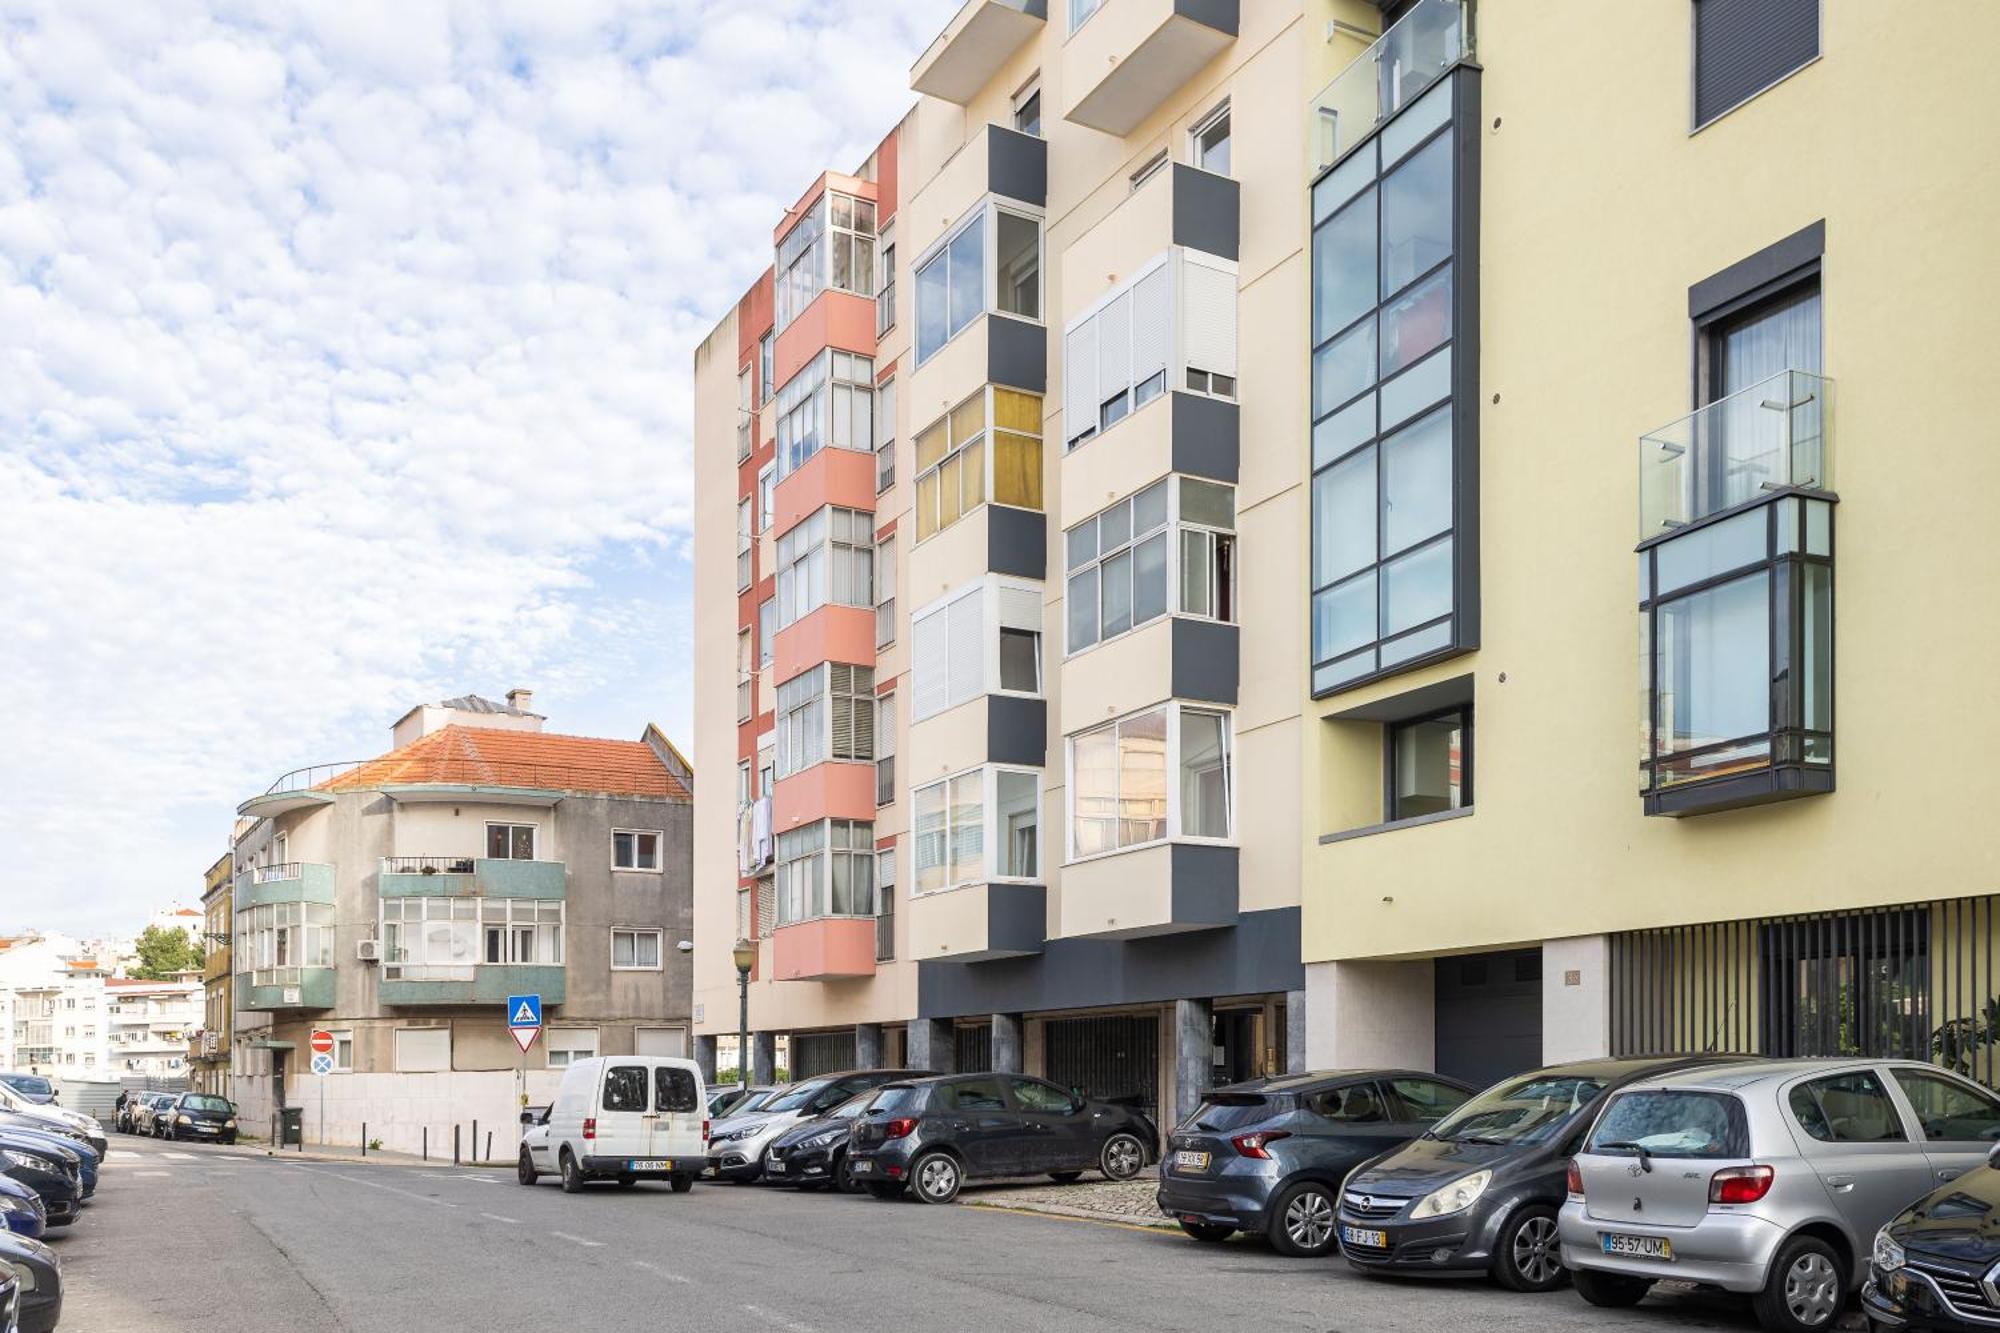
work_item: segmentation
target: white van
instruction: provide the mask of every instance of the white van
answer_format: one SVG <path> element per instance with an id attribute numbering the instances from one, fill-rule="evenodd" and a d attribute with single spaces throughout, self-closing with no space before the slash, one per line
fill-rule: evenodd
<path id="1" fill-rule="evenodd" d="M 577 1192 L 591 1179 L 609 1179 L 628 1189 L 642 1179 L 667 1179 L 675 1192 L 687 1192 L 707 1159 L 706 1087 L 698 1065 L 685 1058 L 636 1055 L 579 1058 L 566 1069 L 554 1101 L 545 1113 L 523 1112 L 524 1135 L 516 1174 L 521 1184 L 533 1185 L 543 1173 L 559 1174 L 565 1192 Z"/>

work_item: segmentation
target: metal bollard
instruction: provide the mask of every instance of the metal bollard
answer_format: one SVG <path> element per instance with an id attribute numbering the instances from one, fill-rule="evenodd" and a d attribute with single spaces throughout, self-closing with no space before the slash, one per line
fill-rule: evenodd
<path id="1" fill-rule="evenodd" d="M 452 1151 L 454 1166 L 461 1164 L 460 1145 L 460 1132 L 461 1128 L 456 1122 L 453 1126 L 453 1146 Z"/>
<path id="2" fill-rule="evenodd" d="M 469 1148 L 476 1163 L 478 1159 L 479 1136 L 478 1123 L 475 1118 L 472 1122 L 471 1136 Z"/>
<path id="3" fill-rule="evenodd" d="M 424 1161 L 428 1161 L 428 1126 L 424 1126 L 422 1130 L 422 1145 L 421 1154 Z"/>
<path id="4" fill-rule="evenodd" d="M 484 1160 L 489 1162 L 493 1160 L 492 1153 L 492 1142 L 493 1132 L 489 1130 L 486 1137 L 486 1154 Z"/>
<path id="5" fill-rule="evenodd" d="M 366 1122 L 361 1122 L 361 1156 L 365 1158 L 367 1151 L 368 1139 Z"/>

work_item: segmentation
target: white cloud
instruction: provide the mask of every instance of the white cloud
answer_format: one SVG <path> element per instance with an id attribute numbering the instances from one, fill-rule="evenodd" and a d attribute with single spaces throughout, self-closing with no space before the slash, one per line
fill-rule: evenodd
<path id="1" fill-rule="evenodd" d="M 688 460 L 692 348 L 769 259 L 769 227 L 817 171 L 857 165 L 908 104 L 907 63 L 950 14 L 953 0 L 610 2 L 375 0 L 300 6 L 277 0 L 0 0 L 0 720 L 0 924 L 128 930 L 157 903 L 193 896 L 238 801 L 289 767 L 378 751 L 393 716 L 421 698 L 532 683 L 560 726 L 566 713 L 630 735 L 652 717 L 686 734 Z"/>

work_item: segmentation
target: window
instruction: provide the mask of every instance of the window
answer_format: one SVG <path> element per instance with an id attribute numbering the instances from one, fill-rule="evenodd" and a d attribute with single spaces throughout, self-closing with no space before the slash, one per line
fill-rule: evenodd
<path id="1" fill-rule="evenodd" d="M 872 358 L 830 348 L 807 363 L 779 390 L 776 428 L 776 478 L 781 481 L 826 446 L 868 451 L 874 449 L 873 402 L 874 372 Z"/>
<path id="2" fill-rule="evenodd" d="M 607 1112 L 645 1112 L 648 1108 L 648 1071 L 645 1066 L 612 1066 L 605 1072 L 601 1098 L 602 1109 Z"/>
<path id="3" fill-rule="evenodd" d="M 1693 98 L 1694 126 L 1700 128 L 1819 56 L 1819 0 L 1693 0 L 1694 45 Z"/>
<path id="4" fill-rule="evenodd" d="M 775 464 L 767 464 L 760 470 L 757 480 L 756 531 L 769 532 L 774 520 Z"/>
<path id="5" fill-rule="evenodd" d="M 999 630 L 999 687 L 1003 691 L 1037 694 L 1041 692 L 1040 630 L 1021 629 L 1003 626 Z"/>
<path id="6" fill-rule="evenodd" d="M 776 329 L 781 332 L 828 286 L 870 297 L 874 297 L 875 209 L 874 202 L 829 189 L 813 204 L 778 243 L 774 282 Z"/>
<path id="7" fill-rule="evenodd" d="M 759 340 L 759 364 L 760 404 L 769 402 L 775 390 L 773 381 L 774 367 L 774 334 L 767 331 Z"/>
<path id="8" fill-rule="evenodd" d="M 394 1059 L 396 1072 L 444 1072 L 451 1068 L 451 1035 L 449 1027 L 428 1027 L 424 1028 L 397 1028 L 394 1034 Z"/>
<path id="9" fill-rule="evenodd" d="M 1305 1100 L 1308 1111 L 1323 1120 L 1339 1124 L 1380 1124 L 1390 1120 L 1378 1088 L 1373 1082 L 1366 1082 L 1314 1093 Z"/>
<path id="10" fill-rule="evenodd" d="M 332 905 L 315 903 L 279 903 L 255 906 L 236 913 L 235 971 L 250 973 L 252 985 L 297 985 L 302 967 L 333 967 L 334 918 Z M 75 1008 L 75 1000 L 66 1000 L 66 1008 Z"/>
<path id="11" fill-rule="evenodd" d="M 776 909 L 778 924 L 783 925 L 830 916 L 872 916 L 874 912 L 874 834 L 872 821 L 822 820 L 777 835 Z"/>
<path id="12" fill-rule="evenodd" d="M 694 1075 L 685 1068 L 664 1065 L 655 1067 L 655 1109 L 664 1113 L 692 1113 L 700 1107 L 700 1099 Z M 674 1038 L 684 1038 L 684 1031 L 679 1029 L 650 1029 L 645 1031 L 665 1033 Z M 684 1040 L 673 1047 L 676 1051 L 684 1050 Z"/>
<path id="13" fill-rule="evenodd" d="M 1065 532 L 1067 651 L 1070 655 L 1147 623 L 1170 611 L 1222 621 L 1234 621 L 1234 490 L 1230 487 L 1183 476 L 1160 481 Z M 1170 511 L 1178 516 L 1169 530 Z"/>
<path id="14" fill-rule="evenodd" d="M 1042 607 L 1039 585 L 1013 582 L 990 576 L 919 611 L 912 616 L 911 693 L 912 720 L 922 720 L 996 690 L 1039 693 L 1039 647 Z M 990 622 L 986 607 L 994 606 Z"/>
<path id="15" fill-rule="evenodd" d="M 891 804 L 895 798 L 895 692 L 877 695 L 875 706 L 876 801 L 879 806 Z"/>
<path id="16" fill-rule="evenodd" d="M 989 494 L 996 503 L 1038 511 L 1042 509 L 1041 396 L 989 385 L 973 394 L 915 436 L 917 541 L 921 542 L 984 504 Z"/>
<path id="17" fill-rule="evenodd" d="M 753 373 L 751 368 L 746 367 L 739 372 L 738 411 L 736 437 L 736 459 L 740 463 L 749 457 L 754 447 L 752 410 L 753 398 Z"/>
<path id="18" fill-rule="evenodd" d="M 877 464 L 876 486 L 878 495 L 890 488 L 895 482 L 895 460 L 896 382 L 893 376 L 880 382 L 876 390 L 875 423 L 876 427 L 875 448 Z"/>
<path id="19" fill-rule="evenodd" d="M 1810 1137 L 1823 1142 L 1907 1142 L 1899 1115 L 1878 1077 L 1872 1071 L 1855 1071 L 1796 1085 L 1787 1098 L 1794 1118 Z"/>
<path id="20" fill-rule="evenodd" d="M 753 554 L 754 516 L 751 498 L 746 497 L 739 502 L 737 513 L 737 589 L 739 593 L 749 588 L 754 579 L 754 558 Z"/>
<path id="21" fill-rule="evenodd" d="M 1747 1119 L 1741 1099 L 1729 1094 L 1700 1091 L 1643 1090 L 1624 1093 L 1612 1099 L 1590 1134 L 1588 1152 L 1617 1156 L 1654 1156 L 1672 1159 L 1706 1159 L 1739 1158 L 1750 1155 Z"/>
<path id="22" fill-rule="evenodd" d="M 876 646 L 881 649 L 896 640 L 896 574 L 895 565 L 896 541 L 893 536 L 878 538 L 875 560 L 876 622 Z"/>
<path id="23" fill-rule="evenodd" d="M 594 1028 L 550 1028 L 547 1035 L 547 1063 L 550 1068 L 564 1068 L 578 1060 L 594 1057 L 598 1054 L 598 1031 Z"/>
<path id="24" fill-rule="evenodd" d="M 1037 137 L 1041 137 L 1041 95 L 1038 76 L 1013 97 L 1013 128 L 1021 133 Z"/>
<path id="25" fill-rule="evenodd" d="M 1226 713 L 1166 704 L 1070 737 L 1071 859 L 1079 859 L 1174 837 L 1227 839 L 1232 828 L 1231 745 Z"/>
<path id="26" fill-rule="evenodd" d="M 763 599 L 758 605 L 758 636 L 757 665 L 760 670 L 771 666 L 774 659 L 774 647 L 777 624 L 776 612 L 777 602 L 775 597 Z"/>
<path id="27" fill-rule="evenodd" d="M 661 835 L 656 831 L 614 830 L 613 838 L 614 868 L 631 870 L 654 871 L 661 869 L 659 844 Z"/>
<path id="28" fill-rule="evenodd" d="M 892 961 L 895 957 L 894 934 L 896 854 L 893 846 L 878 848 L 876 855 L 877 900 L 876 905 L 877 933 L 877 962 Z"/>
<path id="29" fill-rule="evenodd" d="M 478 966 L 519 964 L 560 965 L 563 961 L 564 904 L 561 900 L 455 897 L 393 897 L 380 900 L 380 935 L 386 980 L 473 981 Z"/>
<path id="30" fill-rule="evenodd" d="M 613 970 L 660 970 L 663 933 L 657 929 L 636 929 L 614 928 L 611 933 L 611 966 Z"/>
<path id="31" fill-rule="evenodd" d="M 941 1109 L 952 1109 L 964 1111 L 1006 1111 L 1006 1104 L 1002 1097 L 998 1079 L 984 1077 L 979 1079 L 945 1085 L 938 1090 Z"/>
<path id="32" fill-rule="evenodd" d="M 921 893 L 999 878 L 1033 879 L 1039 875 L 1039 794 L 1035 771 L 982 767 L 915 790 L 912 794 L 916 870 L 915 891 Z"/>
<path id="33" fill-rule="evenodd" d="M 1458 135 L 1452 121 L 1454 87 L 1448 79 L 1431 88 L 1315 185 L 1313 197 L 1311 655 L 1316 696 L 1466 646 L 1474 630 L 1462 607 L 1474 552 L 1458 548 L 1454 533 L 1475 498 L 1461 493 L 1472 429 L 1460 430 L 1452 402 L 1457 312 L 1454 206 Z"/>
<path id="34" fill-rule="evenodd" d="M 746 760 L 738 763 L 737 803 L 739 810 L 751 804 L 753 799 L 751 784 L 751 764 Z"/>
<path id="35" fill-rule="evenodd" d="M 1891 1073 L 1913 1106 L 1928 1141 L 1974 1143 L 1989 1148 L 2000 1136 L 2000 1102 L 1984 1089 L 1935 1074 L 1894 1067 Z"/>
<path id="36" fill-rule="evenodd" d="M 822 663 L 778 686 L 777 707 L 775 777 L 781 780 L 826 760 L 873 761 L 874 756 L 874 669 L 841 663 Z"/>
<path id="37" fill-rule="evenodd" d="M 830 602 L 863 608 L 874 606 L 873 515 L 867 512 L 826 505 L 778 537 L 776 582 L 777 626 L 781 630 Z"/>
<path id="38" fill-rule="evenodd" d="M 1002 312 L 1033 320 L 1040 319 L 1040 223 L 1038 219 L 998 207 L 994 211 L 996 243 L 996 307 Z"/>
<path id="39" fill-rule="evenodd" d="M 1469 708 L 1456 710 L 1391 725 L 1388 729 L 1389 806 L 1384 819 L 1391 821 L 1419 817 L 1468 807 L 1472 804 L 1471 717 Z"/>
<path id="40" fill-rule="evenodd" d="M 896 320 L 895 244 L 886 230 L 881 245 L 880 285 L 876 293 L 877 331 L 878 337 L 893 327 Z"/>
<path id="41" fill-rule="evenodd" d="M 1388 1086 L 1402 1104 L 1406 1114 L 1403 1118 L 1426 1122 L 1435 1121 L 1467 1101 L 1470 1094 L 1456 1087 L 1420 1078 L 1391 1079 Z"/>
<path id="42" fill-rule="evenodd" d="M 1190 132 L 1190 156 L 1193 165 L 1203 170 L 1226 176 L 1230 174 L 1230 105 L 1226 102 L 1200 122 Z"/>
<path id="43" fill-rule="evenodd" d="M 482 962 L 487 964 L 550 965 L 560 964 L 563 911 L 561 902 L 498 898 L 479 901 L 482 936 Z"/>
<path id="44" fill-rule="evenodd" d="M 1027 1112 L 1068 1115 L 1079 1110 L 1077 1101 L 1072 1095 L 1050 1084 L 1034 1079 L 1016 1077 L 1008 1079 L 1008 1084 L 1020 1109 Z"/>
<path id="45" fill-rule="evenodd" d="M 917 359 L 920 366 L 988 308 L 1028 319 L 1039 319 L 1042 305 L 1040 252 L 1042 222 L 1038 215 L 999 205 L 990 199 L 979 204 L 917 264 Z"/>
<path id="46" fill-rule="evenodd" d="M 872 298 L 876 293 L 875 259 L 876 247 L 875 202 L 829 190 L 833 246 L 831 254 L 832 267 L 831 286 L 841 290 Z"/>
<path id="47" fill-rule="evenodd" d="M 1103 4 L 1105 0 L 1069 0 L 1070 20 L 1069 25 L 1072 33 L 1092 16 Z"/>

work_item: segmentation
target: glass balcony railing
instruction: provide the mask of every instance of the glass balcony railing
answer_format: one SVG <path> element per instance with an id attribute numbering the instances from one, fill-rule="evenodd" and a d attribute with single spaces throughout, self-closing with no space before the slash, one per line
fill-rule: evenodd
<path id="1" fill-rule="evenodd" d="M 1644 541 L 1792 485 L 1830 491 L 1831 380 L 1805 371 L 1787 370 L 1750 385 L 1640 439 L 1640 541 Z"/>
<path id="2" fill-rule="evenodd" d="M 1328 84 L 1310 104 L 1311 129 L 1316 147 L 1314 174 L 1332 164 L 1394 114 L 1417 97 L 1457 62 L 1471 55 L 1471 30 L 1463 0 L 1421 0 Z"/>

